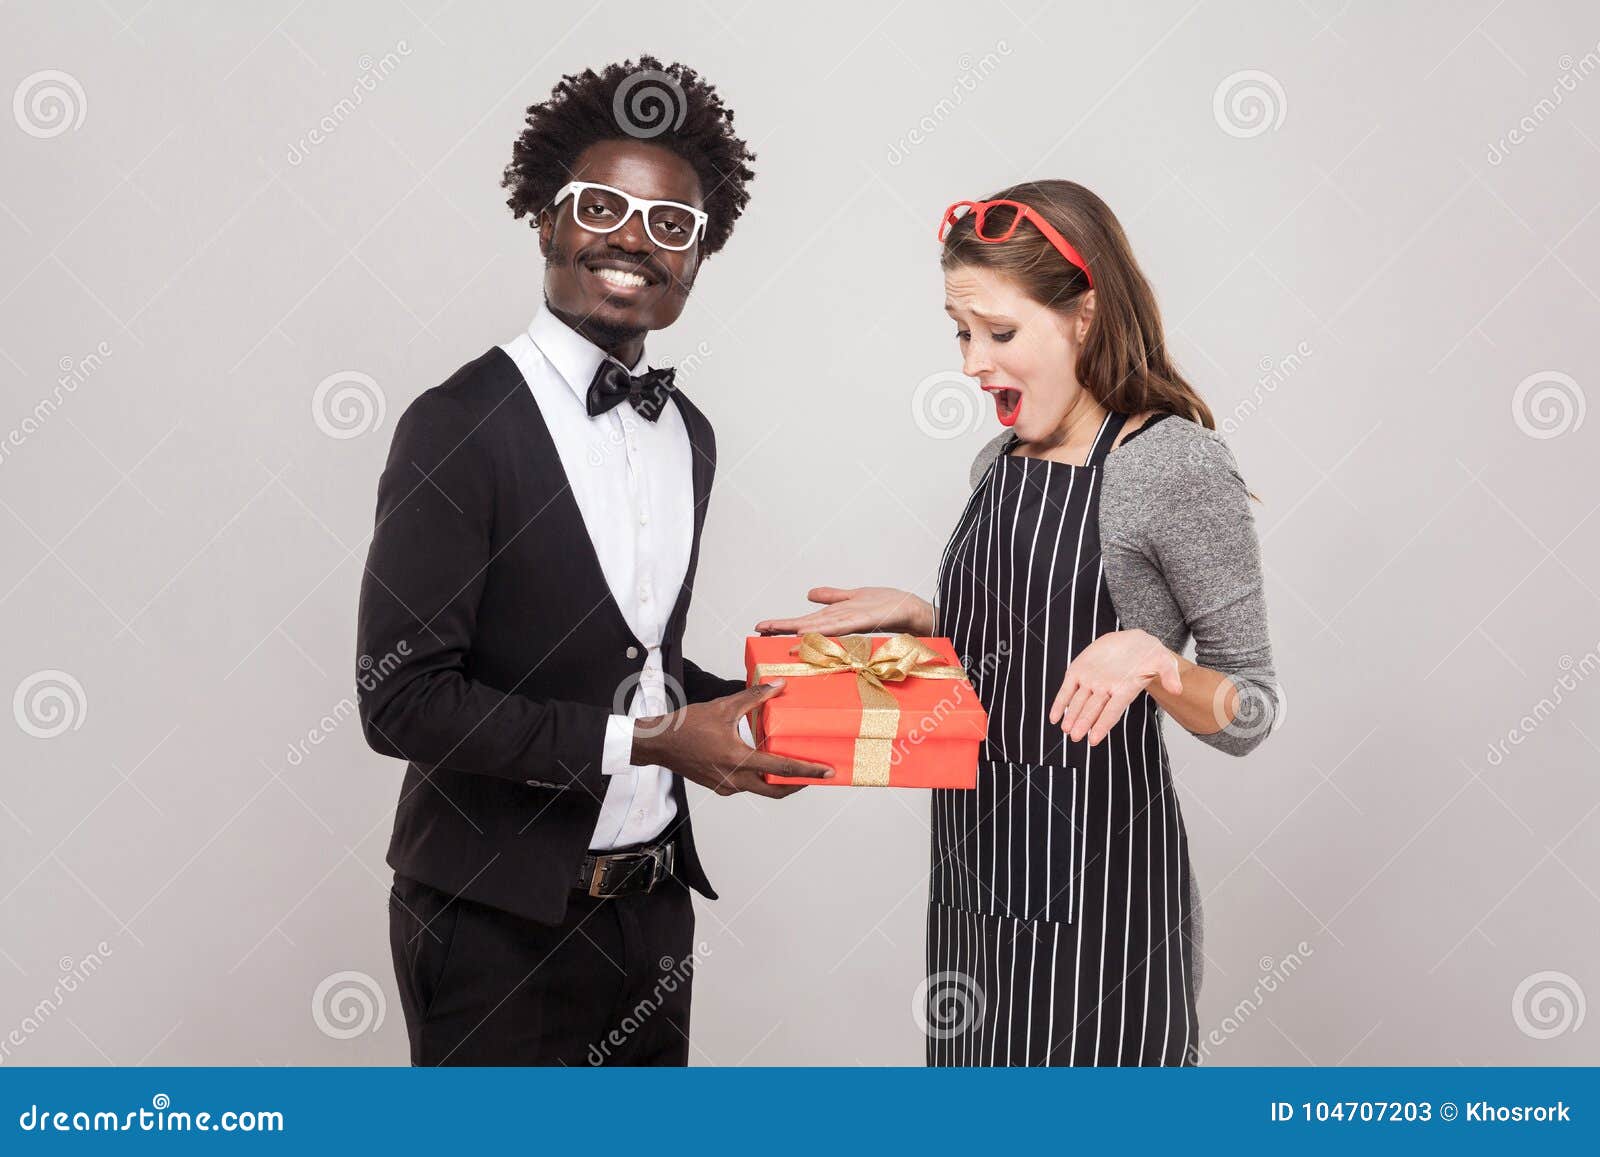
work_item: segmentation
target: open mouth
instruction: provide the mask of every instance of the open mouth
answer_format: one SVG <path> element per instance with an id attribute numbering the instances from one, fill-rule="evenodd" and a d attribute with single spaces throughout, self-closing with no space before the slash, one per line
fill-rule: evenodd
<path id="1" fill-rule="evenodd" d="M 992 395 L 995 401 L 997 418 L 1001 424 L 1007 427 L 1014 425 L 1019 414 L 1022 400 L 1021 391 L 1002 387 L 982 386 L 984 390 Z"/>
<path id="2" fill-rule="evenodd" d="M 625 295 L 639 292 L 656 284 L 656 279 L 643 271 L 640 267 L 607 261 L 597 261 L 583 264 L 586 271 L 604 286 L 607 291 Z"/>

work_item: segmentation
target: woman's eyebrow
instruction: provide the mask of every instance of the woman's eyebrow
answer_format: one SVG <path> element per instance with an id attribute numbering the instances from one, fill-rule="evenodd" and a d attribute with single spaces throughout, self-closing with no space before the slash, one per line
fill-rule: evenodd
<path id="1" fill-rule="evenodd" d="M 979 320 L 990 324 L 1012 326 L 1017 324 L 1013 319 L 998 315 L 989 314 L 975 308 L 971 308 L 966 311 Z M 946 303 L 946 312 L 953 312 L 951 305 Z"/>

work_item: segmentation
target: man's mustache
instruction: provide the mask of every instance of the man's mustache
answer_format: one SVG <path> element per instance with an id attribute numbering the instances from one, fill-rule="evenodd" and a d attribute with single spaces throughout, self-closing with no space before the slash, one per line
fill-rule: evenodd
<path id="1" fill-rule="evenodd" d="M 586 265 L 592 262 L 606 262 L 631 266 L 657 283 L 671 283 L 676 279 L 646 255 L 630 254 L 610 249 L 598 249 L 581 252 L 577 261 Z"/>

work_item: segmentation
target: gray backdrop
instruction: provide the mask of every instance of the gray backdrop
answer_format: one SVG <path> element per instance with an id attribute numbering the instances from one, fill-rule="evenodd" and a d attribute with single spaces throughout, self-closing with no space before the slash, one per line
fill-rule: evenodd
<path id="1" fill-rule="evenodd" d="M 1584 420 L 1600 319 L 1600 20 L 1591 4 L 1054 4 L 807 4 L 805 20 L 756 4 L 208 4 L 8 3 L 0 14 L 0 77 L 13 114 L 0 122 L 0 502 L 5 726 L 0 728 L 0 1063 L 404 1063 L 405 1035 L 387 947 L 385 847 L 402 766 L 367 750 L 353 717 L 354 611 L 379 472 L 397 416 L 414 396 L 528 322 L 542 275 L 532 232 L 509 217 L 497 182 L 524 111 L 564 73 L 646 51 L 691 63 L 719 85 L 760 156 L 751 207 L 676 326 L 649 342 L 716 422 L 722 454 L 687 650 L 709 668 L 735 674 L 750 624 L 799 609 L 810 584 L 893 583 L 925 593 L 993 410 L 961 379 L 932 234 L 943 205 L 1025 177 L 1073 177 L 1116 209 L 1161 300 L 1179 362 L 1211 402 L 1255 492 L 1288 720 L 1251 758 L 1233 761 L 1168 728 L 1207 919 L 1203 1049 L 1212 1064 L 1595 1063 L 1600 1049 L 1584 995 L 1600 993 L 1599 534 L 1593 469 L 1600 418 Z M 699 833 L 723 900 L 700 906 L 694 1059 L 701 1064 L 921 1063 L 923 1038 L 911 1010 L 922 970 L 926 795 L 817 788 L 783 803 L 694 795 Z"/>

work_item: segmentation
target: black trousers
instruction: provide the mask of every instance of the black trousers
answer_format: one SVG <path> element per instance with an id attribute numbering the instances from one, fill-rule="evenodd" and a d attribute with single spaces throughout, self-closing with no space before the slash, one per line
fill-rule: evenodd
<path id="1" fill-rule="evenodd" d="M 389 900 L 391 948 L 409 1037 L 412 1065 L 685 1065 L 688 1060 L 692 972 L 697 962 L 693 943 L 694 915 L 688 887 L 672 878 L 652 892 L 598 900 L 575 890 L 562 924 L 551 926 L 445 893 L 397 873 Z"/>

